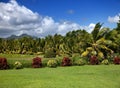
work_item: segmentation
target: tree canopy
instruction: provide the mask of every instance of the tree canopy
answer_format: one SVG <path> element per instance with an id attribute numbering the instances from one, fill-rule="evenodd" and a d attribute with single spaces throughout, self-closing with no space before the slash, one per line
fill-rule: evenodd
<path id="1" fill-rule="evenodd" d="M 120 22 L 118 22 L 117 25 L 117 27 L 113 29 L 102 27 L 103 24 L 99 23 L 96 24 L 92 32 L 90 33 L 87 32 L 87 31 L 79 29 L 80 30 L 76 30 L 70 31 L 64 36 L 60 35 L 61 34 L 49 35 L 44 38 L 33 38 L 29 36 L 28 37 L 24 37 L 16 39 L 6 39 L 0 38 L 0 53 L 4 53 L 21 54 L 43 54 L 50 53 L 48 54 L 54 53 L 54 56 L 58 55 L 58 56 L 66 54 L 70 56 L 75 53 L 79 53 L 81 56 L 96 55 L 103 58 L 109 54 L 113 53 L 120 53 Z"/>

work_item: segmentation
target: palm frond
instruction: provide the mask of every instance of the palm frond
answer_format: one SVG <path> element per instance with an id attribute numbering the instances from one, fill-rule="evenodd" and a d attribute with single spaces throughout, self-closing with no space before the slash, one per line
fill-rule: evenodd
<path id="1" fill-rule="evenodd" d="M 95 41 L 97 40 L 97 36 L 99 32 L 101 27 L 102 27 L 102 24 L 99 23 L 101 22 L 97 23 L 94 28 L 94 29 L 91 34 L 92 34 L 94 42 Z"/>

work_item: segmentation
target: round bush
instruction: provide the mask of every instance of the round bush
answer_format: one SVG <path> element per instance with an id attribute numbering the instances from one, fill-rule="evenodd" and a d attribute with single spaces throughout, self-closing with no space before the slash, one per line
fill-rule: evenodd
<path id="1" fill-rule="evenodd" d="M 90 59 L 90 64 L 93 65 L 98 65 L 99 63 L 99 61 L 97 57 L 95 56 L 91 56 Z"/>
<path id="2" fill-rule="evenodd" d="M 22 63 L 18 61 L 17 60 L 14 64 L 14 68 L 17 69 L 22 69 L 23 67 Z"/>
<path id="3" fill-rule="evenodd" d="M 101 62 L 101 63 L 105 65 L 109 65 L 109 61 L 106 59 Z"/>
<path id="4" fill-rule="evenodd" d="M 47 63 L 48 68 L 49 67 L 53 67 L 53 68 L 57 67 L 57 61 L 55 60 L 49 60 Z"/>
<path id="5" fill-rule="evenodd" d="M 37 57 L 35 58 L 33 58 L 32 67 L 34 68 L 38 68 L 42 67 L 42 63 L 41 58 Z"/>
<path id="6" fill-rule="evenodd" d="M 82 59 L 80 59 L 75 63 L 80 66 L 85 65 L 85 61 Z"/>
<path id="7" fill-rule="evenodd" d="M 7 59 L 5 58 L 0 58 L 0 68 L 1 70 L 6 69 L 10 68 L 9 67 L 8 62 L 7 64 Z"/>
<path id="8" fill-rule="evenodd" d="M 120 62 L 120 57 L 116 56 L 115 55 L 113 62 L 114 64 L 118 64 L 119 66 Z"/>
<path id="9" fill-rule="evenodd" d="M 65 56 L 62 60 L 62 66 L 71 66 L 72 64 L 72 62 L 70 58 L 66 57 Z"/>

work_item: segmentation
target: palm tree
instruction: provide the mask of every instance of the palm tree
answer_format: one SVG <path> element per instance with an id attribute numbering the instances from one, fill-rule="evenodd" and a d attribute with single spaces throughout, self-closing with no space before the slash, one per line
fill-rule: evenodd
<path id="1" fill-rule="evenodd" d="M 106 34 L 110 31 L 109 30 L 108 28 L 102 28 L 101 30 L 102 24 L 98 23 L 97 23 L 94 28 L 92 32 L 91 31 L 91 35 L 92 35 L 90 40 L 92 41 L 88 42 L 87 42 L 89 46 L 89 47 L 86 48 L 86 52 L 85 50 L 82 54 L 82 56 L 88 56 L 95 55 L 99 57 L 100 58 L 101 58 L 105 57 L 107 53 L 112 53 L 113 52 L 109 47 L 109 45 L 113 42 L 110 40 L 106 40 L 105 38 Z"/>

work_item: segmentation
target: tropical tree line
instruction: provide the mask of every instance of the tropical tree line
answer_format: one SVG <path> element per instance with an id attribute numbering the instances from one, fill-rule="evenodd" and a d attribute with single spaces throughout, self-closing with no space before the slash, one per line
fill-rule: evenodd
<path id="1" fill-rule="evenodd" d="M 85 30 L 79 30 L 69 31 L 65 36 L 59 35 L 61 34 L 56 34 L 52 36 L 53 35 L 49 35 L 44 38 L 43 38 L 23 37 L 18 39 L 6 39 L 0 38 L 0 53 L 11 54 L 43 54 L 47 57 L 55 57 L 56 55 L 60 56 L 65 54 L 71 56 L 75 53 L 77 53 L 81 55 L 81 56 L 85 56 L 90 57 L 88 56 L 94 55 L 98 56 L 100 58 L 105 58 L 113 54 L 114 53 L 120 53 L 120 23 L 117 23 L 117 27 L 113 29 L 107 28 L 102 28 L 102 24 L 101 23 L 97 23 L 94 28 L 92 32 L 90 33 L 89 33 Z"/>

